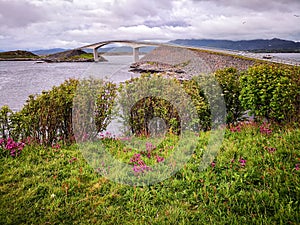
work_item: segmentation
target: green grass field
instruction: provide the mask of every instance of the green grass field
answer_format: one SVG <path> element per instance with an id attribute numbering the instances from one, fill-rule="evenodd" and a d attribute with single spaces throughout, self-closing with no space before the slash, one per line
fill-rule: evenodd
<path id="1" fill-rule="evenodd" d="M 0 168 L 0 224 L 175 224 L 300 224 L 300 129 L 274 128 L 271 133 L 261 131 L 258 125 L 243 125 L 236 128 L 228 129 L 217 157 L 204 171 L 200 172 L 201 157 L 205 151 L 209 133 L 201 133 L 197 149 L 185 166 L 174 175 L 164 181 L 150 186 L 138 187 L 115 183 L 96 173 L 83 157 L 76 145 L 48 148 L 32 145 L 26 145 L 20 156 L 14 158 L 6 154 L 7 150 L 1 149 Z M 128 152 L 116 149 L 115 155 L 125 159 Z"/>

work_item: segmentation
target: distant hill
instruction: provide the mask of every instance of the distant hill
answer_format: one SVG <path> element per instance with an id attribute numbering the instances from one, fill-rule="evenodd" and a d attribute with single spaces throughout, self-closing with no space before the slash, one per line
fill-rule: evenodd
<path id="1" fill-rule="evenodd" d="M 269 40 L 267 39 L 245 40 L 238 41 L 224 40 L 202 39 L 179 39 L 170 41 L 170 43 L 179 45 L 197 47 L 208 47 L 225 49 L 245 51 L 264 52 L 300 52 L 300 42 L 296 42 L 274 38 Z"/>
<path id="2" fill-rule="evenodd" d="M 37 55 L 41 55 L 39 56 L 54 54 L 60 52 L 66 51 L 69 49 L 58 48 L 55 48 L 51 49 L 47 49 L 35 50 L 31 52 L 35 54 Z"/>
<path id="3" fill-rule="evenodd" d="M 35 59 L 39 57 L 37 55 L 32 53 L 32 52 L 25 51 L 19 50 L 15 50 L 17 51 L 0 52 L 0 58 L 3 59 Z"/>
<path id="4" fill-rule="evenodd" d="M 92 53 L 88 53 L 84 51 L 80 50 L 76 49 L 78 50 L 69 50 L 53 54 L 45 56 L 45 57 L 41 59 L 47 62 L 93 62 L 94 60 L 93 54 Z M 103 57 L 99 56 L 99 61 L 106 61 Z"/>

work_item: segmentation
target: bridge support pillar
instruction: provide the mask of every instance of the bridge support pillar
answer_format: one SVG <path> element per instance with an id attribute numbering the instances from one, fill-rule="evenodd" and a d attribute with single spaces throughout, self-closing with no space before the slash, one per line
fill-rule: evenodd
<path id="1" fill-rule="evenodd" d="M 98 49 L 96 48 L 94 48 L 93 51 L 94 61 L 97 62 L 99 61 Z"/>
<path id="2" fill-rule="evenodd" d="M 139 47 L 133 47 L 133 54 L 134 62 L 140 61 L 139 60 Z"/>

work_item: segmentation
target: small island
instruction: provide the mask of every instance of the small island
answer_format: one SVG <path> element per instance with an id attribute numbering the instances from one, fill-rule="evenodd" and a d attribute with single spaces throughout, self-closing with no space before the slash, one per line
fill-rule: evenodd
<path id="1" fill-rule="evenodd" d="M 46 62 L 50 63 L 67 62 L 92 62 L 94 61 L 93 54 L 80 50 L 69 50 L 57 53 L 44 56 L 39 56 L 31 52 L 27 51 L 18 50 L 16 51 L 0 52 L 0 61 L 31 61 Z M 104 57 L 100 56 L 99 57 L 99 61 L 107 61 Z"/>
<path id="2" fill-rule="evenodd" d="M 32 61 L 39 60 L 39 56 L 28 51 L 17 50 L 17 51 L 0 52 L 0 61 Z"/>

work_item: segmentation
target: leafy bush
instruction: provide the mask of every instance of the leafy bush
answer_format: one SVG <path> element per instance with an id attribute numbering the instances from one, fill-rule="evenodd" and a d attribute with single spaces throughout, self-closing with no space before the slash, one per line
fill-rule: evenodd
<path id="1" fill-rule="evenodd" d="M 200 129 L 206 131 L 210 129 L 211 125 L 211 117 L 210 106 L 206 97 L 204 91 L 201 87 L 199 80 L 195 79 L 184 81 L 183 82 L 183 87 L 187 94 L 190 96 L 197 111 L 198 119 L 198 125 Z"/>
<path id="2" fill-rule="evenodd" d="M 239 81 L 239 71 L 235 68 L 224 68 L 226 69 L 218 70 L 216 71 L 215 76 L 221 87 L 224 95 L 226 106 L 227 113 L 227 117 L 226 120 L 227 124 L 234 123 L 235 123 L 242 119 L 243 113 L 244 115 L 244 110 L 239 99 L 241 88 Z"/>
<path id="3" fill-rule="evenodd" d="M 126 127 L 128 127 L 132 133 L 149 135 L 149 124 L 152 119 L 157 117 L 163 120 L 168 130 L 173 132 L 175 134 L 188 127 L 194 130 L 206 130 L 210 129 L 211 123 L 211 116 L 209 104 L 204 94 L 203 88 L 196 79 L 180 82 L 176 79 L 164 78 L 156 74 L 144 74 L 142 77 L 133 79 L 120 86 L 119 104 L 124 115 L 122 115 Z"/>
<path id="4" fill-rule="evenodd" d="M 250 67 L 245 75 L 241 77 L 241 84 L 242 88 L 240 98 L 241 103 L 244 108 L 250 111 L 251 114 L 261 118 L 265 118 L 268 120 L 273 120 L 277 122 L 283 122 L 299 120 L 299 108 L 300 92 L 299 88 L 300 84 L 300 67 L 294 67 L 279 65 L 275 65 L 261 65 Z"/>
<path id="5" fill-rule="evenodd" d="M 73 126 L 75 135 L 77 140 L 83 141 L 87 138 L 94 138 L 107 127 L 111 120 L 113 105 L 114 107 L 114 102 L 117 92 L 116 85 L 110 82 L 105 82 L 102 80 L 90 79 L 83 79 L 77 87 L 73 103 Z"/>
<path id="6" fill-rule="evenodd" d="M 74 93 L 78 84 L 78 80 L 73 79 L 69 79 L 59 86 L 57 87 L 54 86 L 51 91 L 43 91 L 42 94 L 34 96 L 30 96 L 22 110 L 18 114 L 23 127 L 20 133 L 23 137 L 24 133 L 27 137 L 32 137 L 40 143 L 51 145 L 59 141 L 63 141 L 65 143 L 69 143 L 73 142 L 72 121 L 72 109 Z"/>
<path id="7" fill-rule="evenodd" d="M 79 81 L 75 79 L 69 79 L 59 86 L 58 87 L 54 86 L 51 91 L 44 91 L 39 95 L 30 95 L 23 108 L 18 112 L 12 112 L 7 106 L 1 107 L 0 114 L 1 137 L 5 139 L 9 137 L 13 138 L 15 140 L 23 140 L 29 137 L 33 139 L 38 143 L 51 146 L 56 143 L 61 142 L 68 144 L 75 142 L 72 123 L 74 118 L 79 118 L 77 113 L 77 117 L 73 117 L 73 101 L 79 85 Z M 106 83 L 99 81 L 97 96 L 95 96 L 93 104 L 95 105 L 93 113 L 95 117 L 95 122 L 98 131 L 102 131 L 107 125 L 106 121 L 111 111 L 113 99 L 116 93 L 115 85 L 110 83 Z M 80 91 L 86 86 L 84 90 L 86 90 L 90 88 L 88 81 L 83 81 L 80 85 Z M 77 99 L 76 104 L 86 104 L 86 99 Z M 87 91 L 83 96 L 88 96 Z M 93 83 L 92 79 L 90 82 Z"/>

